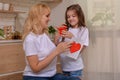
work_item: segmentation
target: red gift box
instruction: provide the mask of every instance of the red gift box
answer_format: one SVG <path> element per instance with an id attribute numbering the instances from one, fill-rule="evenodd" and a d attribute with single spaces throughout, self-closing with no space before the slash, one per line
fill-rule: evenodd
<path id="1" fill-rule="evenodd" d="M 62 35 L 62 31 L 65 30 L 67 30 L 67 26 L 63 25 L 63 26 L 58 27 L 59 34 Z"/>

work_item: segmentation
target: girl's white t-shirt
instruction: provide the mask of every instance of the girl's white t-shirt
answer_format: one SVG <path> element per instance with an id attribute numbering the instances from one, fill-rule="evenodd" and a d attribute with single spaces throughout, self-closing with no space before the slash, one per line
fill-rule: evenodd
<path id="1" fill-rule="evenodd" d="M 54 44 L 45 33 L 41 35 L 35 35 L 35 34 L 31 32 L 26 38 L 24 41 L 23 46 L 25 53 L 26 57 L 27 56 L 37 55 L 39 60 L 40 61 L 46 58 L 52 51 L 52 50 L 56 48 Z M 57 59 L 55 58 L 48 66 L 39 72 L 38 73 L 34 73 L 30 67 L 30 64 L 29 66 L 27 59 L 26 62 L 26 66 L 24 72 L 24 74 L 22 75 L 29 76 L 44 77 L 49 77 L 53 76 L 56 72 L 56 63 Z"/>
<path id="2" fill-rule="evenodd" d="M 66 55 L 68 53 L 66 52 L 60 55 L 61 59 L 62 70 L 65 71 L 74 71 L 83 69 L 84 65 L 83 64 L 82 58 L 80 53 L 79 57 L 75 60 L 71 58 Z M 75 41 L 80 43 L 85 46 L 88 46 L 89 44 L 89 33 L 87 28 L 86 27 L 82 27 L 80 28 L 69 28 L 69 31 L 75 36 L 71 39 L 65 38 L 65 41 Z"/>

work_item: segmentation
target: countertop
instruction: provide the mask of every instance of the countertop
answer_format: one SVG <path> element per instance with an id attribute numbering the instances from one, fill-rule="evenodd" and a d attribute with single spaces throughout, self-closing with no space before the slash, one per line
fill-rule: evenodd
<path id="1" fill-rule="evenodd" d="M 0 44 L 13 43 L 21 43 L 23 41 L 21 40 L 0 40 Z"/>

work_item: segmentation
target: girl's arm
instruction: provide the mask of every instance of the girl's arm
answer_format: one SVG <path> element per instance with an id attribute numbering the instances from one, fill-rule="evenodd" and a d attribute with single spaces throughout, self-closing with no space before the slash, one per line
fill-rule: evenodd
<path id="1" fill-rule="evenodd" d="M 59 43 L 60 35 L 57 31 L 55 34 L 54 41 L 55 45 L 58 45 L 60 42 Z"/>
<path id="2" fill-rule="evenodd" d="M 85 50 L 86 46 L 83 45 L 83 46 L 80 52 L 81 53 Z"/>
<path id="3" fill-rule="evenodd" d="M 62 42 L 59 44 L 58 45 L 55 50 L 52 51 L 50 55 L 49 55 L 44 59 L 40 61 L 38 60 L 38 56 L 37 55 L 27 56 L 27 59 L 29 63 L 31 68 L 33 71 L 34 72 L 36 73 L 42 70 L 48 66 L 56 56 L 62 52 L 66 51 L 67 50 L 68 50 L 71 45 L 71 43 L 69 42 Z"/>
<path id="4" fill-rule="evenodd" d="M 63 31 L 61 36 L 67 38 L 71 39 L 71 38 L 75 36 L 70 32 L 68 31 Z"/>

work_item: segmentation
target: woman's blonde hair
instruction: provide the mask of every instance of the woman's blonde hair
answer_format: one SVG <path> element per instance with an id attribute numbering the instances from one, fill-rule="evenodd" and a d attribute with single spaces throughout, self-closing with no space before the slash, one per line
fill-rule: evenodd
<path id="1" fill-rule="evenodd" d="M 31 32 L 34 32 L 35 34 L 39 34 L 39 32 L 42 31 L 42 29 L 44 33 L 46 29 L 43 30 L 42 25 L 41 24 L 41 17 L 47 12 L 51 13 L 50 12 L 50 9 L 47 5 L 39 3 L 40 4 L 37 4 L 31 7 L 30 12 L 29 10 L 28 16 L 26 20 L 24 25 L 23 36 L 23 41 L 27 35 Z"/>

